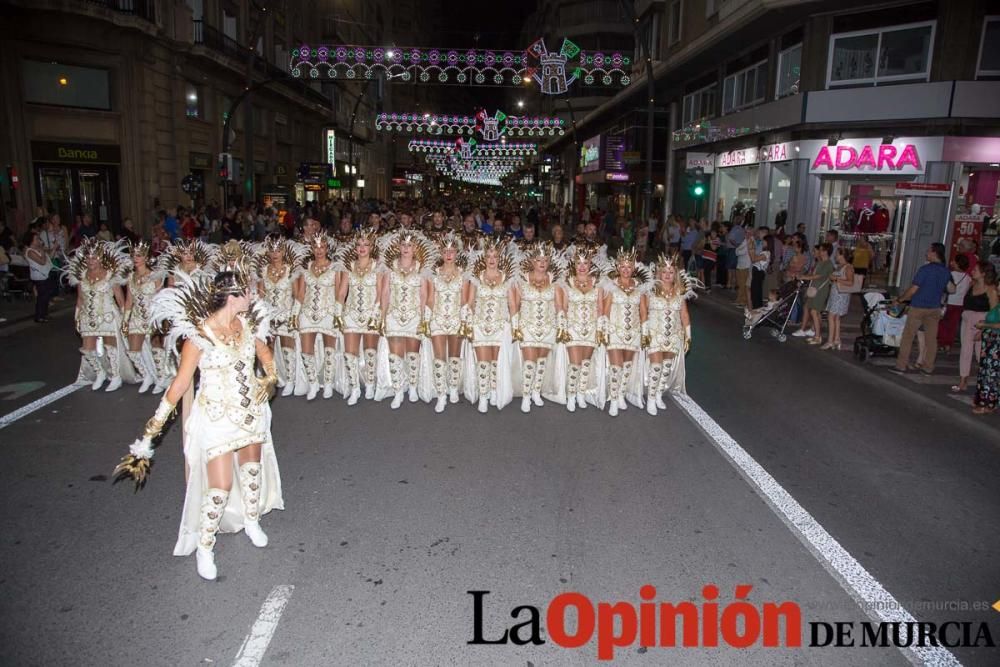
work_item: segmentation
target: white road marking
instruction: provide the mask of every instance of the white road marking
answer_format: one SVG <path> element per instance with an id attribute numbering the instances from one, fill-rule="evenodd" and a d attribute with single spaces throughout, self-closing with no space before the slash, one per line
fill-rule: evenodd
<path id="1" fill-rule="evenodd" d="M 748 481 L 754 485 L 776 513 L 858 603 L 869 616 L 878 621 L 906 623 L 916 623 L 916 619 L 745 450 L 710 416 L 689 395 L 673 396 L 674 401 L 714 442 L 723 453 Z M 908 657 L 928 666 L 961 666 L 960 662 L 946 648 L 926 646 L 900 649 Z M 906 625 L 900 625 L 900 639 L 906 636 Z"/>
<path id="2" fill-rule="evenodd" d="M 2 429 L 33 412 L 34 412 L 82 388 L 84 385 L 71 384 L 32 402 L 0 418 L 0 429 Z"/>
<path id="3" fill-rule="evenodd" d="M 264 602 L 257 618 L 239 650 L 233 667 L 257 667 L 261 662 L 277 627 L 279 621 L 294 589 L 293 585 L 281 585 L 275 587 Z"/>

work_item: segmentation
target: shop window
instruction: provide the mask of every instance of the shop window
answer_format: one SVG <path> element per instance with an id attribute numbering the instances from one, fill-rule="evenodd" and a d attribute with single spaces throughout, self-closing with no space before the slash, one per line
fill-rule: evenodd
<path id="1" fill-rule="evenodd" d="M 767 61 L 764 60 L 725 78 L 723 89 L 723 114 L 729 113 L 753 106 L 764 101 L 766 95 L 767 77 Z"/>
<path id="2" fill-rule="evenodd" d="M 776 99 L 799 93 L 802 45 L 799 44 L 779 53 L 776 93 Z"/>
<path id="3" fill-rule="evenodd" d="M 103 69 L 66 65 L 54 62 L 45 62 L 30 60 L 22 60 L 22 74 L 25 90 L 25 100 L 30 103 L 89 109 L 110 110 L 110 71 Z"/>
<path id="4" fill-rule="evenodd" d="M 716 83 L 705 87 L 685 96 L 683 100 L 683 125 L 686 126 L 703 119 L 715 116 L 715 102 L 718 88 Z"/>
<path id="5" fill-rule="evenodd" d="M 668 10 L 668 46 L 672 46 L 680 41 L 682 33 L 683 5 L 682 0 L 671 0 Z"/>
<path id="6" fill-rule="evenodd" d="M 977 77 L 1000 77 L 1000 16 L 987 16 L 984 20 L 977 71 Z"/>
<path id="7" fill-rule="evenodd" d="M 929 74 L 935 25 L 934 21 L 900 26 L 873 31 L 864 31 L 836 34 L 831 37 L 829 58 L 828 87 L 875 85 L 903 81 L 927 80 Z"/>
<path id="8" fill-rule="evenodd" d="M 192 83 L 185 83 L 185 98 L 186 116 L 189 118 L 204 118 L 203 97 L 200 86 Z"/>

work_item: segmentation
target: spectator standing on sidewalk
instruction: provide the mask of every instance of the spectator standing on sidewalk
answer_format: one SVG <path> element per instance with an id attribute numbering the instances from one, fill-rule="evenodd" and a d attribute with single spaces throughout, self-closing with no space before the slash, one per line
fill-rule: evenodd
<path id="1" fill-rule="evenodd" d="M 926 252 L 927 263 L 920 268 L 914 276 L 911 286 L 898 298 L 897 302 L 910 301 L 906 324 L 901 339 L 901 343 L 895 366 L 890 367 L 890 371 L 900 374 L 906 374 L 910 369 L 910 355 L 912 350 L 913 340 L 922 325 L 926 338 L 930 341 L 919 369 L 923 374 L 931 374 L 934 369 L 937 351 L 936 341 L 941 314 L 942 298 L 945 294 L 951 281 L 951 274 L 945 264 L 945 249 L 942 243 L 933 243 Z"/>
<path id="2" fill-rule="evenodd" d="M 50 274 L 54 269 L 50 254 L 46 249 L 38 232 L 32 232 L 29 241 L 29 246 L 25 254 L 30 270 L 30 277 L 35 289 L 36 297 L 34 322 L 48 322 L 48 308 L 53 292 L 53 282 L 50 278 Z"/>
<path id="3" fill-rule="evenodd" d="M 959 331 L 965 295 L 971 286 L 972 280 L 968 270 L 969 266 L 968 257 L 958 254 L 952 260 L 950 266 L 952 281 L 956 289 L 948 295 L 943 317 L 939 327 L 937 342 L 941 353 L 949 353 Z"/>
<path id="4" fill-rule="evenodd" d="M 973 404 L 973 413 L 979 415 L 990 414 L 996 411 L 1000 394 L 1000 305 L 994 304 L 983 321 L 976 324 L 982 339 L 982 355 L 980 359 L 976 393 Z"/>
<path id="5" fill-rule="evenodd" d="M 985 319 L 986 315 L 999 302 L 996 271 L 992 265 L 979 263 L 971 272 L 971 285 L 964 298 L 960 329 L 961 350 L 960 355 L 960 376 L 958 384 L 951 387 L 952 392 L 965 392 L 970 375 L 973 356 L 977 359 L 981 359 L 981 333 L 976 326 Z"/>
<path id="6" fill-rule="evenodd" d="M 736 305 L 747 307 L 751 304 L 750 295 L 750 274 L 753 262 L 750 253 L 750 247 L 755 242 L 750 234 L 746 234 L 744 229 L 743 238 L 734 251 L 735 259 Z"/>
<path id="7" fill-rule="evenodd" d="M 769 232 L 768 227 L 758 227 L 748 241 L 747 247 L 751 264 L 750 301 L 752 309 L 762 308 L 764 302 L 764 288 L 768 269 L 771 263 L 771 254 L 764 240 Z"/>
<path id="8" fill-rule="evenodd" d="M 828 341 L 821 349 L 841 350 L 841 332 L 840 328 L 841 318 L 848 313 L 850 301 L 850 294 L 847 290 L 853 287 L 854 281 L 854 273 L 851 252 L 841 247 L 837 249 L 834 259 L 835 270 L 831 277 L 831 287 L 826 309 L 828 316 Z"/>
<path id="9" fill-rule="evenodd" d="M 816 246 L 815 250 L 817 262 L 813 273 L 803 275 L 802 279 L 812 281 L 809 289 L 813 289 L 813 295 L 808 297 L 807 306 L 807 316 L 803 321 L 802 328 L 792 335 L 798 337 L 810 337 L 809 343 L 817 345 L 822 343 L 821 312 L 826 306 L 829 298 L 830 286 L 830 280 L 834 270 L 834 265 L 830 258 L 832 248 L 829 243 L 823 243 Z"/>
<path id="10" fill-rule="evenodd" d="M 743 226 L 743 216 L 737 215 L 733 219 L 726 237 L 727 259 L 727 270 L 728 274 L 726 288 L 732 288 L 736 285 L 738 278 L 738 269 L 739 260 L 737 251 L 746 238 L 746 232 Z M 740 291 L 737 286 L 737 303 L 739 303 L 740 297 Z M 749 264 L 745 267 L 749 270 Z"/>

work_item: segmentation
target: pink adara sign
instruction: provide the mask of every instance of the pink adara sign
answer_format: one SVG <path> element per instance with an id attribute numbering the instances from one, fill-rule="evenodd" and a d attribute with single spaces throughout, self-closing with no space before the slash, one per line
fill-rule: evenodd
<path id="1" fill-rule="evenodd" d="M 850 144 L 843 142 L 835 146 L 820 146 L 810 166 L 810 172 L 816 174 L 884 173 L 889 174 L 923 174 L 925 170 L 924 162 L 916 145 L 912 143 L 898 144 Z"/>

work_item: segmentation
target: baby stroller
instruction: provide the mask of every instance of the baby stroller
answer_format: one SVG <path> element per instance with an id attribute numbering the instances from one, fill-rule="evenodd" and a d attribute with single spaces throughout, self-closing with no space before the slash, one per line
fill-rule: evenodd
<path id="1" fill-rule="evenodd" d="M 797 280 L 787 282 L 779 288 L 777 301 L 770 302 L 762 308 L 745 311 L 745 321 L 743 327 L 743 337 L 747 340 L 751 339 L 753 330 L 762 325 L 766 324 L 771 326 L 771 335 L 783 344 L 788 339 L 785 331 L 795 306 L 798 301 L 804 282 Z"/>
<path id="2" fill-rule="evenodd" d="M 863 313 L 861 324 L 862 334 L 855 339 L 853 350 L 855 357 L 863 363 L 873 356 L 895 356 L 898 352 L 901 336 L 906 323 L 906 305 L 893 306 L 887 294 L 876 290 L 871 290 L 861 294 Z"/>

